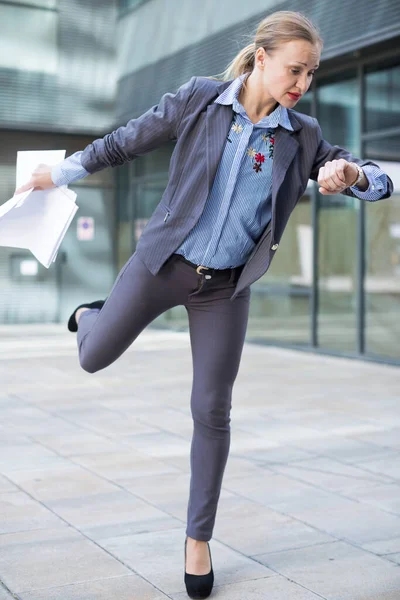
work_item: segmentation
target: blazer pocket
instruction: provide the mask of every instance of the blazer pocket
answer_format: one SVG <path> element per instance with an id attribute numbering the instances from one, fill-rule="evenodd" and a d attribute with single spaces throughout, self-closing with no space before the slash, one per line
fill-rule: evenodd
<path id="1" fill-rule="evenodd" d="M 164 215 L 164 216 L 163 220 L 165 224 L 171 216 L 171 208 L 162 203 L 161 202 L 159 206 L 162 211 L 163 211 Z"/>

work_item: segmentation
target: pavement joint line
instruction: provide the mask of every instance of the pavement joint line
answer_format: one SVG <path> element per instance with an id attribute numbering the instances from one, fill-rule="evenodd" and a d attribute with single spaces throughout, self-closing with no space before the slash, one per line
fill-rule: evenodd
<path id="1" fill-rule="evenodd" d="M 121 564 L 134 574 L 151 585 L 151 586 L 165 595 L 165 593 L 152 582 L 128 565 L 120 558 L 107 549 L 100 545 L 97 541 L 92 539 L 77 527 L 69 522 L 41 500 L 35 497 L 30 493 L 19 485 L 11 480 L 2 472 L 2 476 L 6 478 L 11 483 L 17 487 L 21 491 L 50 512 L 67 525 L 73 529 L 91 543 L 92 543 L 115 560 Z M 85 582 L 89 582 L 93 580 L 85 580 Z M 21 599 L 13 594 L 19 600 Z M 41 589 L 47 589 L 46 587 Z"/>
<path id="2" fill-rule="evenodd" d="M 332 538 L 332 542 L 325 542 L 327 543 L 338 542 L 342 542 L 370 555 L 384 559 L 385 559 L 385 555 L 381 555 L 370 550 L 350 539 L 343 537 L 339 537 L 333 533 L 320 528 L 297 517 L 269 505 L 264 504 L 254 499 L 229 489 L 229 488 L 223 485 L 222 489 L 238 497 L 252 502 L 260 506 L 265 507 L 274 512 L 289 519 L 305 525 L 319 533 L 322 533 Z M 398 534 L 396 536 L 382 540 L 374 540 L 377 541 L 389 541 L 393 539 L 398 539 Z M 385 561 L 394 565 L 393 561 L 387 560 Z M 325 544 L 324 542 L 320 542 L 314 545 Z M 291 548 L 285 551 L 293 550 Z M 397 555 L 397 552 L 393 553 Z"/>
<path id="3" fill-rule="evenodd" d="M 46 411 L 36 404 L 15 396 L 18 400 L 27 405 L 42 411 L 46 416 L 50 416 L 58 418 L 61 420 L 82 430 L 94 433 L 105 440 L 116 443 L 114 437 L 108 436 L 101 431 L 86 425 L 86 426 L 75 422 L 56 412 Z M 41 441 L 40 439 L 36 438 L 30 434 L 26 434 L 27 438 L 34 442 L 49 450 L 61 458 L 68 460 L 72 460 L 73 455 L 66 457 Z M 132 448 L 129 443 L 119 439 L 118 443 L 127 448 L 133 449 Z M 161 429 L 157 427 L 153 427 L 160 432 L 164 432 L 171 433 L 166 430 Z M 135 450 L 139 454 L 146 457 L 155 458 L 145 454 L 144 454 L 139 451 Z M 120 412 L 122 413 L 117 413 L 126 418 L 127 413 Z M 162 462 L 163 462 L 169 466 L 162 458 L 156 458 Z M 187 441 L 187 438 L 181 437 L 180 439 Z M 180 467 L 175 467 L 180 471 L 185 472 L 178 468 Z M 109 409 L 109 412 L 117 412 Z M 89 455 L 94 453 L 85 453 Z M 177 433 L 176 437 L 180 437 Z M 123 451 L 125 448 L 121 448 Z"/>
<path id="4" fill-rule="evenodd" d="M 0 577 L 0 589 L 1 587 L 6 590 L 6 592 L 10 594 L 15 600 L 21 600 L 20 596 L 19 596 L 10 589 L 4 582 Z"/>
<path id="5" fill-rule="evenodd" d="M 317 546 L 328 545 L 328 544 L 337 543 L 337 539 L 332 539 L 334 540 L 330 540 L 323 542 L 316 542 L 299 546 L 293 546 L 289 548 L 267 552 L 258 553 L 254 555 L 251 555 L 251 557 L 256 559 L 257 561 L 257 557 L 269 554 L 277 554 L 286 552 L 294 550 L 300 550 Z"/>
<path id="6" fill-rule="evenodd" d="M 121 485 L 114 481 L 107 478 L 106 477 L 95 472 L 90 469 L 76 463 L 72 459 L 71 462 L 87 471 L 96 476 L 118 487 L 124 491 L 135 497 L 156 508 L 167 514 L 171 517 L 178 520 L 182 523 L 184 528 L 186 523 L 179 518 L 175 516 L 156 505 L 148 501 L 137 494 L 135 494 Z M 85 534 L 83 532 L 73 525 L 72 525 L 51 508 L 47 506 L 44 502 L 36 499 L 27 492 L 21 488 L 21 490 L 28 494 L 32 499 L 37 501 L 67 524 L 73 528 L 87 539 L 95 543 L 98 547 L 102 549 L 111 556 L 116 559 L 122 564 L 128 568 L 135 574 L 141 577 L 147 581 L 149 581 L 143 577 L 137 572 L 132 568 L 125 564 L 122 560 L 115 556 L 109 551 Z M 227 544 L 221 541 L 216 538 L 212 538 L 215 539 L 224 546 L 241 555 L 242 556 L 259 564 L 264 564 L 243 553 L 239 550 L 234 548 Z M 268 568 L 286 579 L 315 594 L 324 600 L 328 600 L 322 596 L 321 596 L 312 590 L 308 590 L 308 589 L 297 582 L 289 578 L 285 575 L 275 570 L 270 567 L 266 567 Z M 293 518 L 289 514 L 287 518 Z M 157 590 L 160 589 L 152 584 Z M 314 528 L 318 531 L 323 531 L 316 528 Z M 339 541 L 338 537 L 335 541 Z M 331 534 L 324 532 L 331 536 Z M 17 487 L 21 487 L 18 484 Z M 332 541 L 327 543 L 333 543 Z M 274 508 L 270 510 L 275 510 Z M 274 512 L 279 512 L 278 510 Z M 166 593 L 161 590 L 160 591 Z M 282 514 L 284 513 L 279 513 Z M 294 519 L 297 520 L 299 519 Z M 138 535 L 140 534 L 135 534 Z M 342 541 L 344 540 L 339 540 Z M 392 561 L 387 561 L 390 562 Z M 267 565 L 262 565 L 265 566 Z"/>
<path id="7" fill-rule="evenodd" d="M 263 563 L 252 556 L 245 554 L 241 551 L 222 541 L 215 537 L 212 538 L 220 544 L 245 558 L 250 560 L 262 566 L 267 568 L 278 576 L 279 576 L 296 585 L 314 594 L 323 600 L 328 600 L 327 598 L 312 590 L 281 572 L 274 568 Z M 261 579 L 267 579 L 273 577 L 273 575 L 269 575 L 259 578 L 254 578 L 244 581 L 251 581 Z M 331 543 L 337 543 L 335 542 L 328 542 Z M 217 587 L 222 587 L 223 585 Z"/>
<path id="8" fill-rule="evenodd" d="M 116 575 L 108 577 L 104 577 L 68 583 L 65 584 L 45 587 L 30 588 L 22 591 L 19 593 L 23 593 L 35 591 L 47 591 L 60 589 L 82 585 L 89 584 L 87 583 L 106 581 L 114 579 L 120 579 L 125 578 L 132 577 L 132 575 L 137 576 L 137 573 L 128 573 L 123 575 Z M 158 590 L 158 588 L 155 588 L 168 598 L 171 598 L 166 593 L 161 590 Z M 14 593 L 14 597 L 18 600 L 21 600 L 20 596 Z M 139 576 L 141 579 L 145 579 L 143 577 Z"/>
<path id="9" fill-rule="evenodd" d="M 127 493 L 133 497 L 138 499 L 150 506 L 166 514 L 170 517 L 179 521 L 185 527 L 186 522 L 160 507 L 126 488 L 121 484 L 116 481 L 110 479 L 101 474 L 97 473 L 89 468 L 74 461 L 72 457 L 68 457 L 67 460 L 73 465 L 78 467 L 94 476 L 99 478 Z M 80 531 L 80 530 L 76 528 L 43 502 L 37 499 L 32 496 L 17 484 L 3 474 L 4 477 L 12 484 L 19 488 L 52 512 L 61 519 L 63 520 L 69 525 Z M 54 450 L 52 450 L 58 457 L 65 458 L 61 454 Z M 179 469 L 180 474 L 185 473 L 185 471 Z M 36 442 L 43 446 L 47 448 L 43 443 Z M 148 455 L 142 455 L 147 458 L 148 458 Z M 170 529 L 176 529 L 174 527 Z M 84 536 L 90 539 L 88 536 Z M 166 463 L 169 467 L 168 463 Z"/>
<path id="10" fill-rule="evenodd" d="M 380 474 L 376 472 L 362 466 L 364 464 L 362 463 L 356 463 L 357 468 L 360 468 L 360 470 L 364 471 L 373 475 L 378 475 Z M 385 474 L 384 476 L 391 480 L 386 482 L 389 484 L 400 484 L 400 479 Z M 336 461 L 339 462 L 344 465 L 353 465 L 353 463 L 344 463 L 338 459 L 335 458 Z M 400 451 L 395 451 L 394 454 L 400 454 Z M 325 457 L 329 458 L 329 455 Z M 385 458 L 387 457 L 382 457 Z"/>
<path id="11" fill-rule="evenodd" d="M 296 465 L 297 469 L 309 472 L 318 473 L 328 475 L 338 476 L 346 478 L 350 480 L 369 481 L 373 482 L 374 480 L 367 477 L 363 477 L 355 475 L 351 475 L 343 473 L 337 473 L 333 471 L 304 466 L 300 463 L 305 462 L 311 460 L 308 458 L 303 458 Z M 381 479 L 376 479 L 376 484 L 389 484 L 396 483 L 393 481 L 385 481 Z M 355 469 L 358 468 L 353 465 L 340 463 L 340 465 L 345 466 L 351 467 Z M 386 476 L 383 476 L 378 473 L 375 473 L 375 477 L 379 477 L 386 478 Z M 329 460 L 335 460 L 334 458 Z"/>
<path id="12" fill-rule="evenodd" d="M 337 496 L 355 503 L 359 505 L 365 505 L 372 506 L 361 500 L 348 496 L 341 492 L 329 490 L 316 484 L 302 479 L 286 473 L 282 473 L 271 468 L 270 469 L 274 474 L 284 476 L 295 481 L 308 485 L 314 488 L 324 492 L 332 495 Z M 380 507 L 374 507 L 381 511 L 392 516 L 394 516 L 400 519 L 400 515 L 397 513 L 392 513 L 392 512 Z M 398 485 L 398 480 L 396 480 L 387 482 L 387 484 L 397 483 Z M 383 484 L 386 482 L 376 482 Z"/>

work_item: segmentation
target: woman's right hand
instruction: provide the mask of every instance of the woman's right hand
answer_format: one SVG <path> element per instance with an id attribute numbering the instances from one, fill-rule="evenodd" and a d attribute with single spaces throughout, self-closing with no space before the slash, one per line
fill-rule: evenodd
<path id="1" fill-rule="evenodd" d="M 32 174 L 31 179 L 25 184 L 15 190 L 14 195 L 19 194 L 28 190 L 32 188 L 35 190 L 43 190 L 52 188 L 56 187 L 51 178 L 51 171 L 52 167 L 48 165 L 40 164 L 36 168 Z"/>

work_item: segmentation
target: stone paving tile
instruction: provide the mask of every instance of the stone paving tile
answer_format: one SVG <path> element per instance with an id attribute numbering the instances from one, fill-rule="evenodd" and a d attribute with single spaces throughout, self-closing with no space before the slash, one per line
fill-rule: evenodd
<path id="1" fill-rule="evenodd" d="M 168 400 L 163 396 L 163 402 L 157 411 L 149 411 L 148 404 L 144 403 L 143 408 L 138 410 L 136 400 L 132 408 L 132 400 L 130 400 L 130 409 L 134 411 L 139 417 L 142 422 L 150 426 L 156 427 L 162 431 L 172 433 L 189 440 L 191 439 L 193 430 L 193 423 L 189 407 L 185 411 L 182 406 L 181 410 L 171 409 L 168 405 Z M 190 391 L 186 396 L 190 399 Z"/>
<path id="2" fill-rule="evenodd" d="M 233 584 L 219 585 L 214 586 L 212 594 L 212 598 L 218 598 L 218 600 L 316 600 L 320 600 L 322 597 L 311 592 L 279 575 L 275 575 L 270 577 L 241 582 Z M 187 594 L 185 592 L 181 594 L 172 595 L 173 600 L 187 600 Z"/>
<path id="3" fill-rule="evenodd" d="M 168 464 L 164 461 L 158 460 L 154 458 L 146 456 L 136 451 L 126 449 L 116 453 L 105 453 L 75 456 L 73 462 L 85 467 L 94 473 L 106 478 L 116 481 L 134 476 L 145 475 L 151 475 L 156 476 L 167 473 L 179 472 L 179 469 Z"/>
<path id="4" fill-rule="evenodd" d="M 359 544 L 377 540 L 388 539 L 400 532 L 400 518 L 389 514 L 371 506 L 363 505 L 349 502 L 347 507 L 339 506 L 332 508 L 326 508 L 322 505 L 318 508 L 305 508 L 294 504 L 290 507 L 286 507 L 285 512 L 295 518 L 335 537 L 349 540 Z"/>
<path id="5" fill-rule="evenodd" d="M 241 422 L 232 421 L 231 450 L 235 453 L 254 451 L 260 449 L 264 451 L 270 448 L 275 448 L 282 445 L 289 444 L 297 445 L 299 440 L 312 439 L 318 435 L 323 436 L 324 432 L 317 432 L 309 427 L 293 424 L 288 424 L 283 422 L 278 425 L 275 423 L 270 425 L 267 421 L 263 425 L 258 418 L 251 427 L 249 424 L 248 430 L 243 430 Z"/>
<path id="6" fill-rule="evenodd" d="M 155 477 L 150 476 L 134 477 L 127 479 L 122 479 L 118 480 L 118 484 L 138 497 L 166 512 L 186 522 L 189 495 L 190 477 L 190 473 L 168 473 L 158 475 Z"/>
<path id="7" fill-rule="evenodd" d="M 78 455 L 107 452 L 113 452 L 120 451 L 123 446 L 120 440 L 110 440 L 105 437 L 86 430 L 81 430 L 73 433 L 56 435 L 57 433 L 42 435 L 36 439 L 44 446 L 52 450 L 63 457 L 71 457 Z"/>
<path id="8" fill-rule="evenodd" d="M 383 448 L 396 449 L 400 450 L 400 427 L 391 427 L 380 431 L 356 436 L 356 439 L 372 444 L 376 445 Z M 398 396 L 397 398 L 397 404 L 398 402 Z"/>
<path id="9" fill-rule="evenodd" d="M 166 594 L 176 594 L 185 591 L 183 579 L 184 571 L 184 542 L 185 536 L 184 529 L 132 536 L 122 536 L 105 540 L 101 540 L 100 544 L 146 579 L 148 579 Z M 262 565 L 226 547 L 215 540 L 210 543 L 216 585 L 220 585 L 264 577 L 274 574 L 271 570 Z"/>
<path id="10" fill-rule="evenodd" d="M 3 423 L 8 427 L 15 430 L 20 434 L 29 436 L 46 434 L 50 431 L 58 431 L 61 433 L 74 433 L 74 426 L 62 419 L 55 416 L 50 415 L 44 411 L 32 406 L 17 405 L 8 409 L 0 411 L 0 417 Z"/>
<path id="11" fill-rule="evenodd" d="M 129 600 L 162 600 L 168 597 L 139 576 L 133 574 L 131 575 L 114 577 L 81 583 L 74 584 L 42 590 L 20 593 L 20 600 Z M 0 600 L 3 600 L 1 596 L 0 594 Z"/>
<path id="12" fill-rule="evenodd" d="M 378 459 L 374 460 L 363 461 L 362 467 L 367 470 L 374 473 L 379 473 L 386 476 L 391 478 L 400 482 L 400 456 L 396 455 L 394 456 L 386 457 L 382 457 Z"/>
<path id="13" fill-rule="evenodd" d="M 24 443 L 3 445 L 0 449 L 0 472 L 7 474 L 14 471 L 41 467 L 55 467 L 67 465 L 69 463 L 54 452 L 37 443 L 32 442 L 30 443 Z"/>
<path id="14" fill-rule="evenodd" d="M 374 542 L 366 543 L 362 545 L 363 548 L 378 555 L 383 555 L 400 552 L 400 536 L 384 540 L 379 540 Z"/>
<path id="15" fill-rule="evenodd" d="M 117 436 L 117 437 L 135 434 L 157 432 L 156 428 L 143 423 L 135 416 L 120 412 L 115 411 L 97 406 L 96 410 L 90 407 L 78 408 L 74 407 L 70 409 L 57 410 L 57 414 L 67 420 L 72 428 L 74 424 L 79 426 L 84 423 L 86 429 L 98 434 L 107 436 L 111 438 Z"/>
<path id="16" fill-rule="evenodd" d="M 296 448 L 303 450 L 318 456 L 323 456 L 338 460 L 345 463 L 358 463 L 363 461 L 392 455 L 394 451 L 392 448 L 387 448 L 374 445 L 362 440 L 338 435 L 332 435 L 328 433 L 326 435 L 307 440 L 296 441 Z"/>
<path id="17" fill-rule="evenodd" d="M 122 437 L 123 442 L 133 449 L 147 456 L 162 459 L 168 459 L 169 456 L 183 456 L 188 458 L 190 454 L 190 441 L 174 434 L 169 432 L 159 431 L 148 433 L 131 435 Z"/>
<path id="18" fill-rule="evenodd" d="M 377 473 L 372 473 L 352 465 L 345 465 L 329 458 L 320 457 L 296 462 L 295 464 L 289 465 L 275 465 L 274 471 L 297 479 L 306 483 L 310 483 L 328 491 L 347 493 L 362 487 L 364 489 L 374 488 L 386 483 L 391 483 L 390 479 Z"/>
<path id="19" fill-rule="evenodd" d="M 252 461 L 256 464 L 267 467 L 277 464 L 283 464 L 295 462 L 316 456 L 316 454 L 310 451 L 306 451 L 299 448 L 286 445 L 281 445 L 263 450 L 240 452 L 240 450 L 236 456 L 240 458 Z M 235 455 L 235 453 L 231 453 L 230 458 Z"/>
<path id="20" fill-rule="evenodd" d="M 247 458 L 242 457 L 239 455 L 233 453 L 229 455 L 224 475 L 224 482 L 228 482 L 232 479 L 243 476 L 244 472 L 248 476 L 258 477 L 264 479 L 272 473 L 268 468 Z"/>
<path id="21" fill-rule="evenodd" d="M 98 540 L 106 537 L 158 531 L 182 527 L 182 521 L 175 519 L 166 513 L 142 500 L 122 489 L 117 491 L 83 497 L 47 502 L 53 511 L 93 540 Z"/>
<path id="22" fill-rule="evenodd" d="M 332 542 L 333 538 L 304 524 L 261 505 L 234 495 L 220 498 L 214 534 L 215 538 L 222 541 L 232 548 L 246 555 L 251 556 L 268 552 L 275 552 L 325 542 Z"/>
<path id="23" fill-rule="evenodd" d="M 40 530 L 0 535 L 0 571 L 2 579 L 9 589 L 18 594 L 24 591 L 81 582 L 100 578 L 125 575 L 130 573 L 129 569 L 71 528 L 65 527 L 64 529 L 50 530 Z"/>
<path id="24" fill-rule="evenodd" d="M 0 584 L 0 600 L 12 600 L 15 598 Z"/>
<path id="25" fill-rule="evenodd" d="M 400 592 L 400 568 L 386 560 L 372 555 L 342 542 L 337 542 L 291 551 L 267 554 L 256 558 L 286 577 L 329 600 L 342 600 L 348 598 L 352 600 L 398 600 Z"/>
<path id="26" fill-rule="evenodd" d="M 264 480 L 256 477 L 246 477 L 230 479 L 225 485 L 226 489 L 235 493 L 240 496 L 248 498 L 301 521 L 306 524 L 334 537 L 344 538 L 355 542 L 359 544 L 394 537 L 400 530 L 400 518 L 385 512 L 373 506 L 367 505 L 309 485 L 295 479 L 291 479 L 283 475 L 267 475 Z"/>
<path id="27" fill-rule="evenodd" d="M 396 553 L 398 554 L 390 554 L 385 556 L 386 559 L 400 566 L 400 553 Z"/>
<path id="28" fill-rule="evenodd" d="M 0 476 L 0 494 L 8 492 L 17 491 L 18 489 L 16 486 L 5 477 L 1 475 Z"/>
<path id="29" fill-rule="evenodd" d="M 235 493 L 240 496 L 244 497 L 284 513 L 293 505 L 299 508 L 333 508 L 337 507 L 347 508 L 351 502 L 348 500 L 328 491 L 323 490 L 311 485 L 277 473 L 265 471 L 264 478 L 244 475 L 233 477 L 228 480 L 224 480 L 223 484 L 226 489 Z"/>
<path id="30" fill-rule="evenodd" d="M 362 503 L 371 505 L 389 512 L 395 513 L 400 516 L 400 482 L 398 483 L 384 484 L 374 487 L 360 487 L 346 492 L 346 495 L 357 500 Z"/>
<path id="31" fill-rule="evenodd" d="M 19 491 L 0 494 L 0 534 L 37 529 L 64 527 L 65 525 L 59 518 L 39 503 L 32 500 L 26 493 Z"/>
<path id="32" fill-rule="evenodd" d="M 25 435 L 19 435 L 15 430 L 11 431 L 7 428 L 1 425 L 0 426 L 0 449 L 11 444 L 14 445 L 31 443 L 31 439 Z"/>
<path id="33" fill-rule="evenodd" d="M 81 497 L 116 491 L 118 488 L 113 484 L 99 477 L 76 465 L 69 464 L 68 466 L 62 468 L 34 469 L 23 471 L 14 471 L 9 474 L 10 479 L 35 498 L 44 502 L 61 499 Z"/>

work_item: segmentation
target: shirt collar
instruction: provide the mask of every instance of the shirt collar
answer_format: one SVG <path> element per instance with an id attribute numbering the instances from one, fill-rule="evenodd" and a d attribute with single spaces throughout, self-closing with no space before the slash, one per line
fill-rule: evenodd
<path id="1" fill-rule="evenodd" d="M 242 86 L 242 83 L 248 74 L 247 73 L 239 76 L 216 98 L 215 102 L 224 105 L 232 105 L 234 111 L 242 115 L 246 120 L 250 120 L 244 108 L 238 100 L 239 93 Z M 294 131 L 290 121 L 287 109 L 278 103 L 277 108 L 269 115 L 261 119 L 255 126 L 259 127 L 276 128 L 279 124 L 287 130 Z"/>

